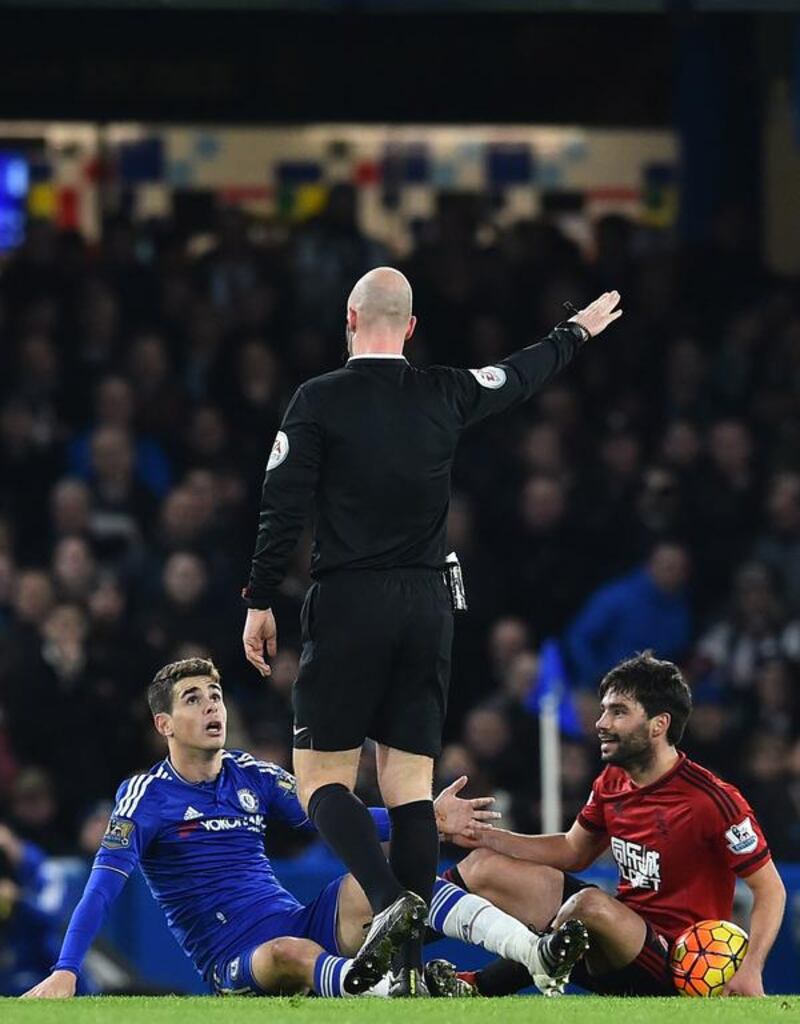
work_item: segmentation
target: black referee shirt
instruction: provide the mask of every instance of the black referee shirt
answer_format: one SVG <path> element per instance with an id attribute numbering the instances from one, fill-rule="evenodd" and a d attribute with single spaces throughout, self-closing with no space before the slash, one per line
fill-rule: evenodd
<path id="1" fill-rule="evenodd" d="M 273 446 L 264 480 L 258 532 L 249 583 L 243 594 L 250 607 L 270 608 L 307 516 L 314 511 L 315 525 L 311 572 L 314 579 L 337 570 L 444 566 L 451 466 L 461 431 L 490 415 L 508 410 L 531 397 L 572 359 L 586 335 L 576 324 L 561 324 L 540 342 L 515 353 L 496 365 L 474 370 L 445 367 L 415 368 L 402 356 L 354 356 L 344 367 L 305 382 L 294 394 Z"/>

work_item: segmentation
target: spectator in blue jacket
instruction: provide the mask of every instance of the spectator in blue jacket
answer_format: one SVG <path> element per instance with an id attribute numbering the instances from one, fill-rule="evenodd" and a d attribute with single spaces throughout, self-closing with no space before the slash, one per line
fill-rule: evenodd
<path id="1" fill-rule="evenodd" d="M 676 660 L 687 650 L 690 639 L 690 608 L 686 590 L 691 568 L 689 555 L 683 544 L 661 541 L 653 549 L 646 564 L 598 589 L 588 600 L 566 631 L 564 645 L 573 684 L 583 687 L 594 687 L 615 663 L 645 649 L 652 649 L 657 657 Z"/>
<path id="2" fill-rule="evenodd" d="M 30 986 L 31 980 L 48 971 L 58 954 L 60 934 L 61 889 L 48 884 L 45 853 L 35 844 L 20 839 L 0 821 L 0 996 L 19 996 Z"/>

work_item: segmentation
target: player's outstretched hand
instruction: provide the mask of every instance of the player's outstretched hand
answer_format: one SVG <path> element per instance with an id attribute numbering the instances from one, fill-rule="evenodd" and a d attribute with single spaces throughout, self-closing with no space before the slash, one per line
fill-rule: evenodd
<path id="1" fill-rule="evenodd" d="M 67 998 L 75 996 L 77 979 L 73 971 L 61 970 L 56 970 L 47 978 L 24 993 L 20 998 L 45 998 L 50 999 Z"/>
<path id="2" fill-rule="evenodd" d="M 622 316 L 622 309 L 617 308 L 620 300 L 620 295 L 616 290 L 605 293 L 585 308 L 580 310 L 570 318 L 570 321 L 577 322 L 587 330 L 592 337 L 596 336 L 617 319 Z"/>
<path id="3" fill-rule="evenodd" d="M 440 834 L 449 837 L 465 836 L 470 837 L 481 830 L 491 828 L 490 822 L 501 817 L 499 813 L 488 809 L 495 801 L 495 797 L 461 798 L 457 795 L 468 782 L 468 776 L 461 776 L 442 791 L 434 802 L 438 830 Z"/>
<path id="4" fill-rule="evenodd" d="M 250 608 L 248 611 L 242 637 L 245 655 L 248 661 L 258 670 L 262 677 L 271 675 L 271 670 L 264 657 L 264 647 L 270 658 L 275 657 L 277 650 L 277 628 L 275 619 L 271 609 L 262 610 Z"/>
<path id="5" fill-rule="evenodd" d="M 746 955 L 742 965 L 731 980 L 725 985 L 722 992 L 723 996 L 761 997 L 765 996 L 761 971 L 755 966 L 748 967 Z"/>

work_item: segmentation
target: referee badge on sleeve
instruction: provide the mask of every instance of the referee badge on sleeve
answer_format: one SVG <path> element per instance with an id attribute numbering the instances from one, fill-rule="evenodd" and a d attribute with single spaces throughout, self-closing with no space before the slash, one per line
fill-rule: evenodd
<path id="1" fill-rule="evenodd" d="M 289 440 L 285 432 L 278 431 L 273 444 L 267 465 L 267 472 L 272 471 L 283 463 L 289 454 Z"/>
<path id="2" fill-rule="evenodd" d="M 507 376 L 505 369 L 499 366 L 487 366 L 480 369 L 470 369 L 470 371 L 481 386 L 491 390 L 496 390 L 501 388 L 506 384 Z"/>

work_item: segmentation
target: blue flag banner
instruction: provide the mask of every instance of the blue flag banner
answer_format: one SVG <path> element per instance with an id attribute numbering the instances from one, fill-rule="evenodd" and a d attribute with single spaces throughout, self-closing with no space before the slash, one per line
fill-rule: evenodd
<path id="1" fill-rule="evenodd" d="M 583 738 L 583 732 L 577 711 L 571 698 L 565 669 L 558 642 L 553 638 L 548 638 L 543 642 L 539 652 L 539 668 L 537 676 L 531 681 L 531 686 L 523 702 L 525 709 L 532 714 L 539 715 L 543 699 L 553 693 L 558 697 L 559 726 L 562 733 L 572 738 Z"/>

